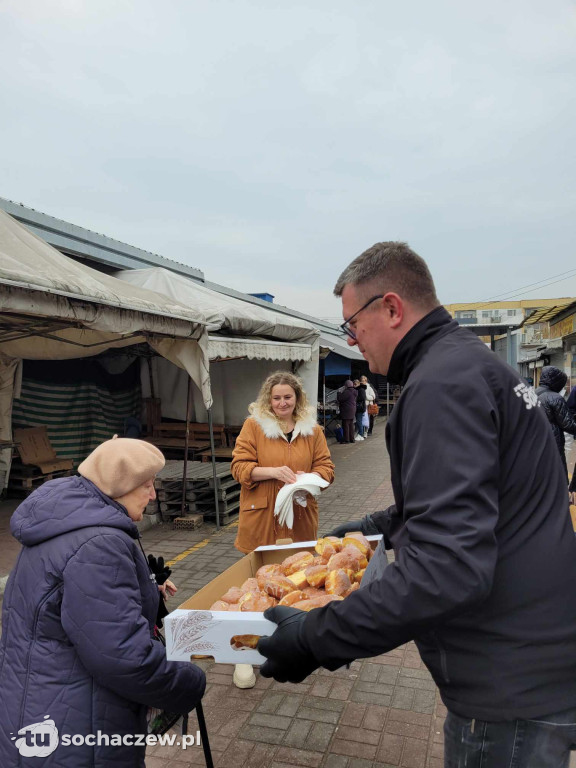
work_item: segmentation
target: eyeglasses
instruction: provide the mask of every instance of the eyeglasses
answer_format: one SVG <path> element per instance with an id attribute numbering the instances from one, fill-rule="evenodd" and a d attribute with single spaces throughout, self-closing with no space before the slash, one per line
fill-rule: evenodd
<path id="1" fill-rule="evenodd" d="M 359 309 L 342 324 L 339 326 L 342 330 L 347 335 L 354 340 L 356 340 L 356 335 L 354 330 L 350 327 L 350 323 L 359 313 L 365 309 L 375 301 L 384 297 L 384 295 L 377 295 L 373 297 L 365 304 Z"/>

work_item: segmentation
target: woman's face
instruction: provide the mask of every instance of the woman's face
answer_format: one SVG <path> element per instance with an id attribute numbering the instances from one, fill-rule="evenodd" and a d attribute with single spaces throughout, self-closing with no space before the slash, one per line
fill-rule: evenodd
<path id="1" fill-rule="evenodd" d="M 148 503 L 156 498 L 156 494 L 154 486 L 154 477 L 148 481 L 127 494 L 114 500 L 125 506 L 131 520 L 135 522 L 142 520 L 144 510 Z"/>
<path id="2" fill-rule="evenodd" d="M 296 394 L 294 390 L 290 385 L 284 384 L 278 384 L 273 387 L 271 391 L 271 407 L 275 415 L 280 419 L 285 420 L 291 417 L 295 408 L 296 402 Z"/>
<path id="3" fill-rule="evenodd" d="M 367 384 L 367 378 L 366 376 L 362 376 L 360 379 L 360 382 L 363 384 Z"/>

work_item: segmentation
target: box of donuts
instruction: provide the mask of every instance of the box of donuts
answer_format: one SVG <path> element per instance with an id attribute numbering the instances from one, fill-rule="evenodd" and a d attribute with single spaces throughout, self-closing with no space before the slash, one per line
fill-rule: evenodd
<path id="1" fill-rule="evenodd" d="M 360 587 L 365 569 L 381 536 L 366 536 L 354 531 L 343 538 L 327 537 L 318 540 L 261 547 L 244 557 L 206 585 L 164 619 L 167 656 L 168 660 L 183 661 L 209 656 L 219 663 L 263 664 L 265 660 L 257 651 L 259 636 L 272 634 L 277 626 L 264 618 L 263 613 L 268 608 L 277 605 L 285 605 L 308 611 L 321 607 L 332 601 L 341 601 Z"/>

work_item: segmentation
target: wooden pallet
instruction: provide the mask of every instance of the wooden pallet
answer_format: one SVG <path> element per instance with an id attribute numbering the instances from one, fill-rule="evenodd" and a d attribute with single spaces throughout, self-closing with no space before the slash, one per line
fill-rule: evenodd
<path id="1" fill-rule="evenodd" d="M 11 472 L 9 478 L 7 489 L 8 493 L 13 493 L 28 495 L 39 487 L 45 482 L 61 477 L 67 477 L 73 474 L 72 470 L 64 470 L 48 473 L 23 474 Z"/>
<path id="2" fill-rule="evenodd" d="M 181 491 L 183 482 L 183 461 L 167 461 L 165 466 L 157 475 L 155 481 L 155 489 L 168 492 Z M 200 488 L 214 487 L 213 469 L 211 464 L 207 464 L 203 462 L 188 462 L 186 474 L 186 488 L 192 492 Z M 230 463 L 221 462 L 216 467 L 216 487 L 225 487 L 234 481 L 230 471 Z"/>
<path id="3" fill-rule="evenodd" d="M 240 499 L 238 498 L 228 503 L 224 502 L 219 503 L 219 511 L 220 517 L 231 514 L 233 512 L 238 512 L 240 505 Z M 216 519 L 216 512 L 214 503 L 203 506 L 199 505 L 195 507 L 196 511 L 201 512 L 206 519 Z"/>

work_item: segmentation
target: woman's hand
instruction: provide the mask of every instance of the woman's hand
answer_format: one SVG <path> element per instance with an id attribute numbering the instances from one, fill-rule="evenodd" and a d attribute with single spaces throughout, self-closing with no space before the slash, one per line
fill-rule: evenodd
<path id="1" fill-rule="evenodd" d="M 286 484 L 290 484 L 294 483 L 298 479 L 296 475 L 290 467 L 286 466 L 283 466 L 275 468 L 275 477 L 280 481 Z"/>
<path id="2" fill-rule="evenodd" d="M 171 580 L 167 579 L 162 585 L 158 585 L 159 590 L 166 599 L 167 594 L 168 592 L 168 596 L 173 596 L 177 592 L 177 588 Z"/>

